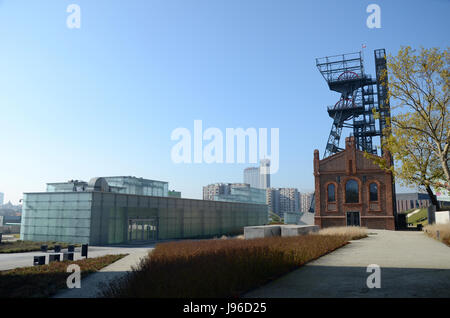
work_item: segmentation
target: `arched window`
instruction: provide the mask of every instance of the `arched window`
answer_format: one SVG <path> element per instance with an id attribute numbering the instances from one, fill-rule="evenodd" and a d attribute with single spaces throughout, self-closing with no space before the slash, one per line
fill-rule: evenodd
<path id="1" fill-rule="evenodd" d="M 358 182 L 352 179 L 350 180 L 348 180 L 345 187 L 346 195 L 346 203 L 358 203 L 359 201 L 359 191 Z"/>
<path id="2" fill-rule="evenodd" d="M 378 185 L 375 183 L 371 183 L 369 186 L 369 200 L 372 201 L 378 201 Z"/>
<path id="3" fill-rule="evenodd" d="M 335 185 L 331 183 L 330 183 L 327 188 L 328 200 L 328 202 L 335 202 L 336 198 L 335 197 Z"/>

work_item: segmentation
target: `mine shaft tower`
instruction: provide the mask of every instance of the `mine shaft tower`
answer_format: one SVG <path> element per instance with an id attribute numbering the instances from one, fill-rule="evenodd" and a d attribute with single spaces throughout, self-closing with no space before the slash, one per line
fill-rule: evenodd
<path id="1" fill-rule="evenodd" d="M 376 79 L 365 73 L 363 61 L 361 52 L 325 57 L 316 59 L 316 65 L 328 84 L 330 90 L 338 92 L 341 96 L 337 103 L 327 108 L 329 116 L 334 118 L 324 154 L 324 158 L 344 150 L 338 146 L 343 128 L 349 128 L 353 130 L 357 149 L 373 154 L 377 154 L 377 150 L 373 142 L 373 138 L 378 136 L 382 139 L 390 117 L 390 106 L 387 97 L 387 87 L 386 56 L 385 49 L 378 49 L 374 51 L 376 72 Z M 374 110 L 380 114 L 377 127 L 373 112 Z"/>

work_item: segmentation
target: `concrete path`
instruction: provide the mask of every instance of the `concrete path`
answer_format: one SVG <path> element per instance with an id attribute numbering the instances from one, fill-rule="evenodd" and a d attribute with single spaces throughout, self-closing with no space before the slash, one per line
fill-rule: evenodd
<path id="1" fill-rule="evenodd" d="M 417 209 L 407 214 L 407 216 L 408 218 L 420 212 L 421 210 L 422 209 Z"/>
<path id="2" fill-rule="evenodd" d="M 407 231 L 400 232 L 379 230 L 369 230 L 370 234 L 368 238 L 357 240 L 294 271 L 266 285 L 247 293 L 244 297 L 294 298 L 313 297 L 450 297 L 450 248 L 444 244 L 426 236 L 423 232 Z M 368 289 L 366 282 L 372 272 L 366 272 L 369 264 L 378 264 L 381 268 L 381 288 Z"/>
<path id="3" fill-rule="evenodd" d="M 83 279 L 83 274 L 81 273 L 82 278 L 81 281 L 81 288 L 67 289 L 61 291 L 52 298 L 93 298 L 101 296 L 101 289 L 107 284 L 112 281 L 123 277 L 127 272 L 131 270 L 131 267 L 139 264 L 140 260 L 148 255 L 152 248 L 142 248 L 141 250 L 135 251 L 129 255 L 95 273 L 89 275 Z"/>
<path id="4" fill-rule="evenodd" d="M 0 253 L 0 270 L 6 270 L 21 267 L 33 266 L 33 257 L 46 255 L 46 265 L 48 262 L 48 253 L 38 252 L 10 253 Z M 154 245 L 147 245 L 143 246 L 116 246 L 112 247 L 108 246 L 89 246 L 88 251 L 88 257 L 97 257 L 106 255 L 111 254 L 129 254 L 142 251 L 154 247 Z M 75 250 L 74 259 L 76 260 L 81 259 L 81 248 L 77 247 Z M 63 252 L 67 251 L 67 249 L 60 250 Z M 49 250 L 50 254 L 54 251 Z M 62 260 L 62 254 L 61 257 Z"/>
<path id="5" fill-rule="evenodd" d="M 12 234 L 3 234 L 2 237 L 2 242 L 14 242 L 18 240 L 18 238 L 17 238 Z"/>

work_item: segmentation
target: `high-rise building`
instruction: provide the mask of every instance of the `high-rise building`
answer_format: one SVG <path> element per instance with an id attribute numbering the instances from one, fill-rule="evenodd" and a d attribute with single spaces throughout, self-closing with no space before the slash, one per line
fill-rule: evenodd
<path id="1" fill-rule="evenodd" d="M 270 188 L 270 160 L 266 159 L 261 159 L 259 167 L 251 167 L 244 169 L 244 183 L 250 184 L 250 187 L 262 189 L 266 189 Z"/>
<path id="2" fill-rule="evenodd" d="M 281 188 L 280 191 L 280 211 L 281 213 L 288 212 L 299 212 L 300 208 L 300 202 L 299 191 L 295 188 Z"/>
<path id="3" fill-rule="evenodd" d="M 266 188 L 266 204 L 268 205 L 269 209 L 269 211 L 274 213 L 279 214 L 280 206 L 280 201 L 279 203 L 280 195 L 279 189 L 272 188 L 268 188 L 267 190 Z"/>
<path id="4" fill-rule="evenodd" d="M 266 191 L 266 202 L 269 207 L 269 211 L 281 216 L 286 212 L 300 212 L 300 194 L 296 188 L 267 188 Z"/>
<path id="5" fill-rule="evenodd" d="M 310 193 L 301 193 L 300 196 L 300 212 L 308 212 L 308 211 L 310 207 L 312 198 L 314 193 L 312 192 Z"/>
<path id="6" fill-rule="evenodd" d="M 250 167 L 245 169 L 244 170 L 244 183 L 246 183 L 250 185 L 250 187 L 255 188 L 260 188 L 260 175 L 259 168 L 257 167 Z"/>
<path id="7" fill-rule="evenodd" d="M 4 203 L 4 193 L 0 192 L 0 205 L 3 205 Z"/>
<path id="8" fill-rule="evenodd" d="M 260 161 L 260 169 L 259 167 L 260 173 L 260 187 L 261 189 L 265 189 L 270 188 L 270 160 L 266 159 L 264 159 Z"/>

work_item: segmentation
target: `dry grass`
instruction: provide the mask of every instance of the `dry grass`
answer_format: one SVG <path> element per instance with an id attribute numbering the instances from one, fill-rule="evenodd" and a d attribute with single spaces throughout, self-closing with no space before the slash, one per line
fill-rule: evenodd
<path id="1" fill-rule="evenodd" d="M 365 227 L 351 226 L 345 226 L 341 227 L 331 227 L 322 229 L 316 234 L 321 235 L 334 235 L 343 236 L 347 238 L 349 240 L 355 240 L 367 237 L 367 228 Z"/>
<path id="2" fill-rule="evenodd" d="M 122 279 L 111 283 L 103 292 L 104 297 L 171 297 L 182 298 L 205 297 L 236 297 L 249 290 L 262 285 L 310 261 L 347 244 L 348 238 L 342 235 L 306 235 L 293 237 L 275 237 L 249 240 L 235 239 L 221 239 L 198 241 L 186 241 L 158 244 L 154 250 L 150 253 L 148 258 L 142 260 L 140 265 Z"/>
<path id="3" fill-rule="evenodd" d="M 76 264 L 80 266 L 82 279 L 88 274 L 97 271 L 106 266 L 118 260 L 127 254 L 121 254 L 119 255 L 108 255 L 94 258 L 90 258 L 74 261 L 53 262 L 49 264 L 45 265 L 26 267 L 3 271 L 0 271 L 0 298 L 37 298 L 48 297 L 54 294 L 59 290 L 66 287 L 66 283 L 67 277 L 71 274 L 66 272 L 68 264 Z"/>
<path id="4" fill-rule="evenodd" d="M 423 229 L 423 230 L 428 236 L 432 237 L 441 241 L 449 246 L 450 246 L 450 223 L 446 223 L 448 224 L 438 224 L 426 225 Z M 437 236 L 437 235 L 437 231 L 439 231 L 439 240 Z"/>

